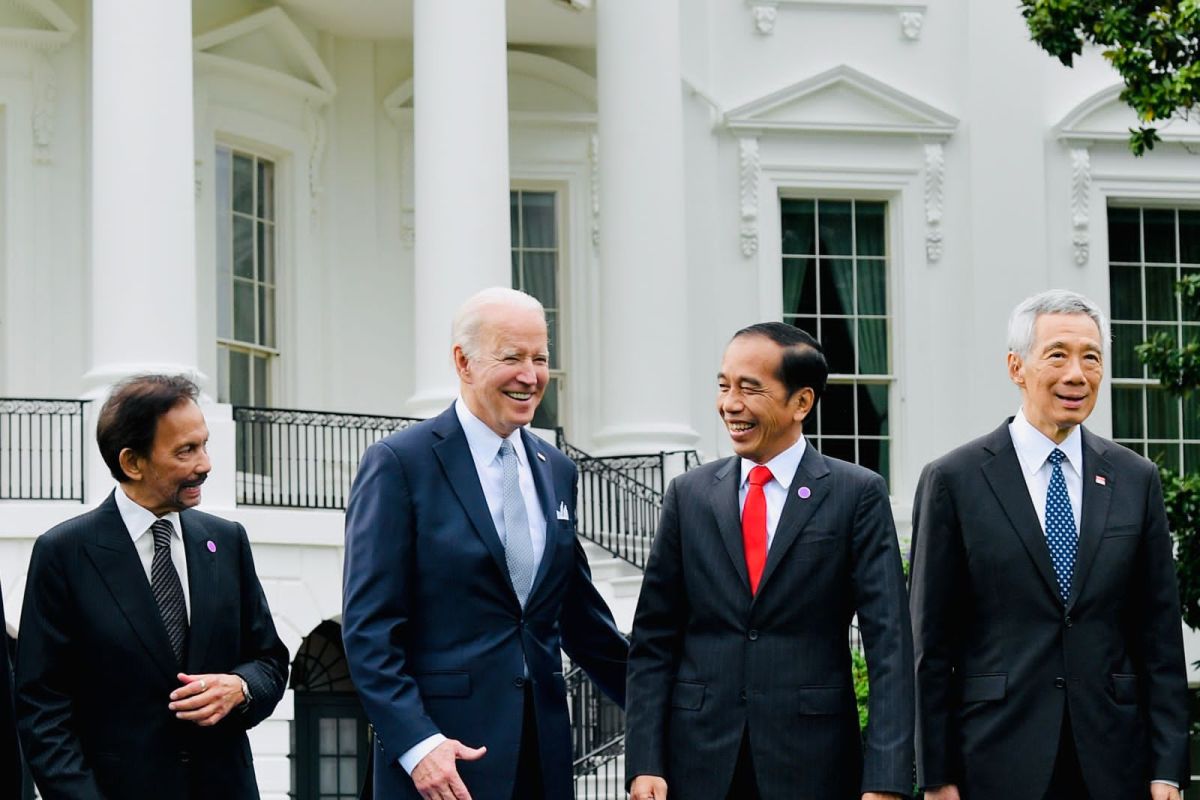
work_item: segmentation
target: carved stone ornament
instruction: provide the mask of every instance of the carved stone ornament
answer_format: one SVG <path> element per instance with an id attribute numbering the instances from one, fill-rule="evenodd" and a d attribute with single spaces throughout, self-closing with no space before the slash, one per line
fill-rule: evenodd
<path id="1" fill-rule="evenodd" d="M 899 13 L 902 35 L 909 40 L 917 40 L 920 36 L 923 24 L 924 12 L 913 10 L 904 10 Z"/>
<path id="2" fill-rule="evenodd" d="M 325 123 L 322 113 L 314 107 L 312 101 L 305 101 L 305 122 L 309 140 L 310 151 L 309 155 L 308 174 L 311 201 L 310 208 L 312 216 L 317 215 L 319 208 L 319 200 L 324 188 L 321 182 L 321 174 L 326 148 L 326 132 Z"/>
<path id="3" fill-rule="evenodd" d="M 939 143 L 929 143 L 924 146 L 925 156 L 925 173 L 924 178 L 926 225 L 926 252 L 928 261 L 937 262 L 941 258 L 943 251 L 943 239 L 940 227 L 943 215 L 944 201 L 944 174 L 945 170 L 943 145 Z"/>
<path id="4" fill-rule="evenodd" d="M 1070 154 L 1072 171 L 1071 180 L 1071 206 L 1072 242 L 1074 261 L 1080 267 L 1088 265 L 1090 253 L 1089 212 L 1089 197 L 1091 185 L 1090 151 L 1086 147 L 1071 148 Z"/>
<path id="5" fill-rule="evenodd" d="M 34 162 L 41 164 L 49 164 L 52 160 L 50 149 L 54 137 L 56 122 L 57 76 L 47 54 L 40 50 L 33 52 L 31 73 L 33 88 L 32 127 L 34 150 Z"/>
<path id="6" fill-rule="evenodd" d="M 598 253 L 600 242 L 600 190 L 599 137 L 597 133 L 591 133 L 589 140 L 589 147 L 588 151 L 590 172 L 589 179 L 591 214 L 591 236 L 593 247 Z"/>
<path id="7" fill-rule="evenodd" d="M 759 241 L 758 232 L 758 218 L 759 214 L 758 199 L 761 168 L 758 138 L 743 137 L 738 139 L 740 176 L 739 180 L 740 198 L 740 239 L 743 256 L 749 258 L 757 253 Z"/>
<path id="8" fill-rule="evenodd" d="M 755 27 L 755 31 L 760 35 L 769 35 L 773 33 L 776 24 L 778 13 L 778 9 L 774 4 L 758 2 L 751 5 L 751 12 Z"/>

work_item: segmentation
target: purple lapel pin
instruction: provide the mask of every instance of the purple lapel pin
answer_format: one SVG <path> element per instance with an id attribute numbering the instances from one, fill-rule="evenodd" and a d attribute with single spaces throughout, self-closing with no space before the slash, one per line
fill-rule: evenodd
<path id="1" fill-rule="evenodd" d="M 809 487 L 805 486 L 801 486 L 797 491 L 797 495 L 802 499 L 808 499 L 811 495 L 811 491 Z"/>
<path id="2" fill-rule="evenodd" d="M 206 546 L 210 553 L 215 553 L 217 549 L 215 542 L 209 539 Z"/>

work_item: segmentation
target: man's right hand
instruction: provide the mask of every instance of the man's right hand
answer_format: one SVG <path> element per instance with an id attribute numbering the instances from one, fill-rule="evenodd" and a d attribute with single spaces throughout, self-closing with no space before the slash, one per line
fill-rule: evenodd
<path id="1" fill-rule="evenodd" d="M 960 800 L 960 796 L 958 791 L 956 785 L 950 784 L 931 790 L 926 790 L 924 793 L 925 800 Z"/>
<path id="2" fill-rule="evenodd" d="M 486 754 L 486 747 L 474 748 L 468 747 L 456 740 L 447 739 L 437 746 L 418 762 L 410 775 L 423 800 L 471 800 L 471 796 L 459 775 L 456 766 L 456 760 L 460 759 L 472 761 L 477 760 Z"/>
<path id="3" fill-rule="evenodd" d="M 667 784 L 664 778 L 658 776 L 644 775 L 638 775 L 630 786 L 630 800 L 664 800 L 667 796 Z"/>

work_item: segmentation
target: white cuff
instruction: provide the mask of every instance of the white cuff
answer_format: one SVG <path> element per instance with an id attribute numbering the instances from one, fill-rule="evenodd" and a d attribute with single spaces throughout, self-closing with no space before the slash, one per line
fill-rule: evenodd
<path id="1" fill-rule="evenodd" d="M 1152 784 L 1157 783 L 1164 784 L 1170 786 L 1174 788 L 1179 789 L 1179 783 L 1174 781 L 1163 779 L 1156 779 L 1151 781 Z"/>
<path id="2" fill-rule="evenodd" d="M 419 742 L 400 756 L 398 760 L 402 768 L 410 775 L 420 761 L 441 743 L 447 740 L 442 733 L 436 733 Z"/>

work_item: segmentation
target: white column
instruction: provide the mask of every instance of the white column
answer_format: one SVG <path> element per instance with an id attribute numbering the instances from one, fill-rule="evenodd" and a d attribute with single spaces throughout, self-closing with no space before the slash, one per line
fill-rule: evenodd
<path id="1" fill-rule="evenodd" d="M 501 2 L 457 3 L 440 0 L 414 0 L 414 197 L 415 259 L 413 330 L 415 390 L 408 404 L 411 415 L 430 416 L 443 410 L 458 392 L 451 356 L 450 327 L 454 312 L 469 295 L 485 287 L 511 285 L 509 209 L 507 67 L 505 4 Z"/>
<path id="2" fill-rule="evenodd" d="M 599 403 L 600 417 L 592 445 L 598 453 L 652 452 L 694 446 L 698 437 L 689 422 L 689 343 L 687 335 L 683 141 L 678 0 L 629 1 L 601 0 L 596 3 L 600 182 L 601 340 L 598 347 L 602 368 Z"/>
<path id="3" fill-rule="evenodd" d="M 191 3 L 186 0 L 94 0 L 92 4 L 91 215 L 91 307 L 92 357 L 84 388 L 101 391 L 113 381 L 140 371 L 198 373 L 194 190 L 194 150 Z"/>

